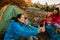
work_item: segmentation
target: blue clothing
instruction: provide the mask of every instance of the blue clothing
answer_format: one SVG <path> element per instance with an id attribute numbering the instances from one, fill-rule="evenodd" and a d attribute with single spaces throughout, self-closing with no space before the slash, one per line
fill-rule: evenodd
<path id="1" fill-rule="evenodd" d="M 21 37 L 25 37 L 34 36 L 38 34 L 38 28 L 32 28 L 26 27 L 28 26 L 19 22 L 15 22 L 14 20 L 11 20 L 9 27 L 8 25 L 7 33 L 5 35 L 4 40 L 17 40 Z"/>
<path id="2" fill-rule="evenodd" d="M 57 28 L 60 28 L 60 24 L 55 24 L 53 25 Z"/>
<path id="3" fill-rule="evenodd" d="M 47 40 L 60 40 L 60 34 L 58 34 L 55 32 L 55 28 L 51 25 L 49 23 L 46 27 L 46 31 L 50 34 L 51 37 Z"/>

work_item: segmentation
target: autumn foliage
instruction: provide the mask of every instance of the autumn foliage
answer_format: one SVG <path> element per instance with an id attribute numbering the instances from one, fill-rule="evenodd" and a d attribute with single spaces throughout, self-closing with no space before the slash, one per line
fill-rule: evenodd
<path id="1" fill-rule="evenodd" d="M 27 6 L 31 5 L 31 1 L 27 0 L 0 0 L 0 8 L 7 4 L 13 4 L 21 6 L 21 5 L 26 6 Z"/>

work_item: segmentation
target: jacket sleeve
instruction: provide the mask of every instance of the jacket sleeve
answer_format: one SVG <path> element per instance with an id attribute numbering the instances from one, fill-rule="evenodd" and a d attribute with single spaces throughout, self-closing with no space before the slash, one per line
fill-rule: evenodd
<path id="1" fill-rule="evenodd" d="M 30 30 L 32 29 L 28 30 L 28 28 L 22 27 L 19 25 L 15 24 L 13 31 L 18 35 L 25 37 L 32 36 L 34 36 L 38 34 L 38 30 Z"/>
<path id="2" fill-rule="evenodd" d="M 47 17 L 48 18 L 52 17 L 52 14 L 48 14 Z"/>

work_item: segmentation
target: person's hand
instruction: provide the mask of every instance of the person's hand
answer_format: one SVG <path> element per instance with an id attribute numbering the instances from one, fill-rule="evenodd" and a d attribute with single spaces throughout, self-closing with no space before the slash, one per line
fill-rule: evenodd
<path id="1" fill-rule="evenodd" d="M 40 29 L 39 28 L 38 33 L 41 33 L 42 31 L 42 29 Z"/>
<path id="2" fill-rule="evenodd" d="M 40 27 L 40 30 L 39 28 L 38 33 L 45 32 L 45 27 L 43 26 L 44 27 Z"/>
<path id="3" fill-rule="evenodd" d="M 52 21 L 47 21 L 48 24 L 52 23 L 50 22 Z"/>
<path id="4" fill-rule="evenodd" d="M 45 33 L 45 27 L 44 26 L 41 28 L 43 33 L 44 31 Z"/>
<path id="5" fill-rule="evenodd" d="M 47 21 L 47 23 L 51 23 L 52 19 L 53 18 L 48 18 Z"/>

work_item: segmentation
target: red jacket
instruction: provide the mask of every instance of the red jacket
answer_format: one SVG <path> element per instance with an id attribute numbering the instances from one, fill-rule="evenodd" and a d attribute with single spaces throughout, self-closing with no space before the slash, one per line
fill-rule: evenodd
<path id="1" fill-rule="evenodd" d="M 55 24 L 55 23 L 59 24 L 60 22 L 59 23 L 60 17 L 59 15 L 58 17 L 56 16 L 52 13 L 53 14 L 48 15 L 47 18 L 52 18 L 51 24 Z"/>
<path id="2" fill-rule="evenodd" d="M 60 16 L 56 19 L 56 23 L 59 24 L 60 24 Z"/>
<path id="3" fill-rule="evenodd" d="M 40 21 L 43 23 L 47 23 L 47 21 L 48 20 L 44 19 Z"/>

